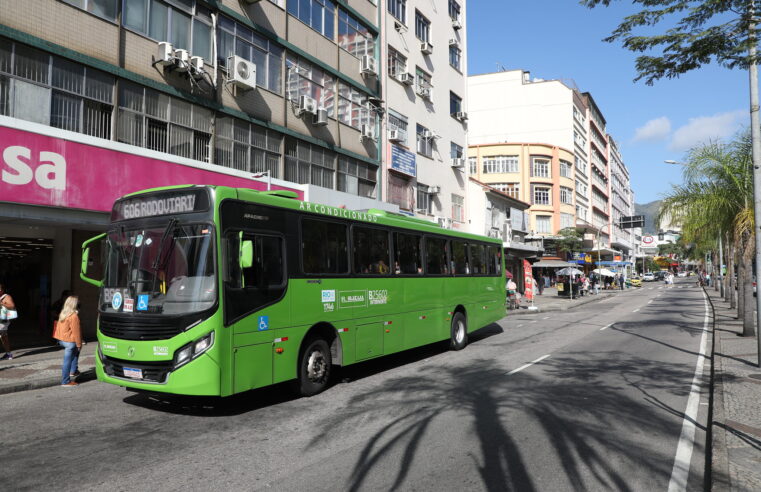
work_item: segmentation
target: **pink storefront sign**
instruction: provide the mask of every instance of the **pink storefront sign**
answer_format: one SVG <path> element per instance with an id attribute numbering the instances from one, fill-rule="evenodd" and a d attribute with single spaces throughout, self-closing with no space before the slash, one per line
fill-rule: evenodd
<path id="1" fill-rule="evenodd" d="M 187 184 L 217 185 L 262 190 L 266 190 L 267 183 L 227 173 L 225 167 L 218 172 L 207 168 L 215 166 L 200 164 L 196 166 L 137 155 L 128 152 L 73 141 L 23 130 L 0 126 L 0 202 L 9 202 L 99 211 L 110 211 L 116 199 L 126 194 L 144 189 L 165 186 Z M 294 191 L 303 200 L 303 191 L 273 184 L 271 189 Z M 104 145 L 122 146 L 105 140 Z"/>

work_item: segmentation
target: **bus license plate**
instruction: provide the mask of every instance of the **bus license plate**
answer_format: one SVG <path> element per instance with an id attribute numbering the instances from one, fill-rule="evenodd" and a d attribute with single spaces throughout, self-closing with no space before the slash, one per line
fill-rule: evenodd
<path id="1" fill-rule="evenodd" d="M 133 368 L 123 367 L 123 373 L 125 377 L 127 377 L 137 379 L 143 379 L 142 370 L 138 368 Z"/>

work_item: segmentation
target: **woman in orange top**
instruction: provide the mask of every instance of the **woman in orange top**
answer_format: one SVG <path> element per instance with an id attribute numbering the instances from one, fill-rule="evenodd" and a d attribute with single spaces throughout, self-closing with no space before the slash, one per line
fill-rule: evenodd
<path id="1" fill-rule="evenodd" d="M 79 353 L 82 346 L 82 339 L 80 325 L 77 308 L 78 304 L 78 297 L 72 295 L 67 298 L 59 315 L 54 334 L 54 338 L 58 340 L 60 345 L 65 348 L 62 370 L 62 385 L 67 387 L 78 386 L 78 383 L 70 379 L 79 375 L 78 366 Z"/>

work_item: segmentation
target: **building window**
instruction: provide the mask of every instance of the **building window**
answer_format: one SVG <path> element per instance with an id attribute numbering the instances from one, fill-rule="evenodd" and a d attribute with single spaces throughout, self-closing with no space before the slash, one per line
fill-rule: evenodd
<path id="1" fill-rule="evenodd" d="M 463 147 L 453 142 L 450 142 L 450 157 L 453 159 L 459 159 L 463 157 Z"/>
<path id="2" fill-rule="evenodd" d="M 573 189 L 568 187 L 560 186 L 560 199 L 561 203 L 566 204 L 573 204 Z"/>
<path id="3" fill-rule="evenodd" d="M 572 164 L 569 162 L 564 160 L 560 160 L 559 165 L 560 175 L 561 177 L 572 178 Z"/>
<path id="4" fill-rule="evenodd" d="M 339 191 L 370 198 L 375 198 L 377 175 L 377 167 L 365 162 L 339 155 L 338 160 L 337 188 Z"/>
<path id="5" fill-rule="evenodd" d="M 516 199 L 520 199 L 519 192 L 519 183 L 492 183 L 488 185 Z"/>
<path id="6" fill-rule="evenodd" d="M 483 166 L 483 173 L 487 174 L 494 173 L 515 173 L 519 172 L 518 167 L 518 156 L 491 156 L 482 158 Z"/>
<path id="7" fill-rule="evenodd" d="M 540 205 L 550 205 L 550 200 L 551 188 L 547 187 L 535 186 L 533 196 L 533 204 Z"/>
<path id="8" fill-rule="evenodd" d="M 449 62 L 452 67 L 459 71 L 461 70 L 461 51 L 457 45 L 449 45 Z"/>
<path id="9" fill-rule="evenodd" d="M 406 24 L 406 12 L 407 0 L 387 0 L 387 6 L 388 12 L 402 24 Z"/>
<path id="10" fill-rule="evenodd" d="M 375 41 L 373 36 L 367 28 L 347 12 L 343 9 L 339 9 L 338 22 L 338 42 L 339 46 L 353 55 L 358 58 L 364 55 L 374 56 L 374 47 Z"/>
<path id="11" fill-rule="evenodd" d="M 155 0 L 132 0 L 124 2 L 124 11 L 122 15 L 122 22 L 124 26 L 147 36 L 157 41 L 167 41 L 171 43 L 174 49 L 184 49 L 190 51 L 191 55 L 202 56 L 206 61 L 211 61 L 211 11 L 205 7 L 196 4 L 195 0 L 186 0 L 176 1 L 171 4 L 163 1 Z"/>
<path id="12" fill-rule="evenodd" d="M 282 154 L 282 135 L 273 131 L 254 125 L 240 119 L 224 116 L 217 116 L 215 126 L 215 151 L 214 162 L 219 165 L 253 173 L 268 172 L 271 178 L 280 178 L 280 158 Z"/>
<path id="13" fill-rule="evenodd" d="M 334 2 L 330 0 L 287 0 L 287 12 L 300 20 L 322 35 L 329 39 L 334 40 L 335 18 L 336 7 Z"/>
<path id="14" fill-rule="evenodd" d="M 395 130 L 398 132 L 397 136 L 399 140 L 397 143 L 406 146 L 407 144 L 407 138 L 408 122 L 407 117 L 395 111 L 390 109 L 388 115 L 387 125 L 389 130 Z"/>
<path id="15" fill-rule="evenodd" d="M 256 64 L 257 86 L 277 93 L 282 94 L 281 81 L 283 50 L 280 46 L 255 33 L 251 29 L 220 15 L 218 23 L 218 61 L 221 67 L 225 67 L 229 56 L 237 55 Z"/>
<path id="16" fill-rule="evenodd" d="M 450 91 L 450 115 L 453 116 L 457 113 L 462 111 L 462 98 Z"/>
<path id="17" fill-rule="evenodd" d="M 579 180 L 576 180 L 576 191 L 580 194 L 586 197 L 588 190 L 588 185 Z"/>
<path id="18" fill-rule="evenodd" d="M 326 109 L 329 117 L 335 117 L 335 78 L 317 67 L 296 56 L 288 53 L 286 57 L 287 80 L 286 89 L 287 98 L 294 103 L 298 103 L 299 96 L 306 95 L 316 100 L 320 108 Z"/>
<path id="19" fill-rule="evenodd" d="M 20 44 L 0 41 L 0 114 L 110 140 L 112 128 L 114 77 L 104 73 Z"/>
<path id="20" fill-rule="evenodd" d="M 338 92 L 339 96 L 338 103 L 338 120 L 343 123 L 359 130 L 362 125 L 376 125 L 375 111 L 371 109 L 369 102 L 367 102 L 364 94 L 357 89 L 341 82 L 338 82 Z"/>
<path id="21" fill-rule="evenodd" d="M 469 170 L 471 175 L 476 175 L 477 173 L 477 161 L 478 163 L 477 157 L 470 157 L 468 158 L 469 166 Z"/>
<path id="22" fill-rule="evenodd" d="M 417 152 L 427 157 L 432 157 L 432 151 L 433 139 L 431 136 L 431 132 L 425 127 L 419 124 L 418 124 L 416 129 L 417 143 Z"/>
<path id="23" fill-rule="evenodd" d="M 407 58 L 400 53 L 396 50 L 389 46 L 388 49 L 388 68 L 389 76 L 398 80 L 401 78 L 401 74 L 407 72 Z"/>
<path id="24" fill-rule="evenodd" d="M 585 222 L 587 221 L 588 217 L 588 210 L 587 208 L 580 205 L 576 205 L 576 214 L 579 219 Z"/>
<path id="25" fill-rule="evenodd" d="M 424 42 L 428 42 L 430 38 L 430 21 L 418 11 L 416 9 L 415 16 L 415 32 L 416 36 L 420 41 Z"/>
<path id="26" fill-rule="evenodd" d="M 463 222 L 464 220 L 464 197 L 460 196 L 461 195 L 451 194 L 452 206 L 452 218 L 454 221 Z"/>
<path id="27" fill-rule="evenodd" d="M 460 20 L 461 8 L 458 2 L 454 0 L 449 0 L 448 5 L 448 9 L 449 15 L 452 20 Z"/>
<path id="28" fill-rule="evenodd" d="M 551 216 L 541 216 L 539 215 L 535 217 L 536 231 L 538 233 L 547 233 L 547 234 L 551 233 Z"/>
<path id="29" fill-rule="evenodd" d="M 288 137 L 286 137 L 285 146 L 285 180 L 302 184 L 311 184 L 334 190 L 334 181 L 336 154 L 326 149 Z"/>
<path id="30" fill-rule="evenodd" d="M 562 213 L 560 215 L 560 227 L 561 229 L 570 228 L 575 226 L 574 221 L 574 217 L 572 214 Z"/>
<path id="31" fill-rule="evenodd" d="M 431 75 L 423 70 L 419 67 L 416 67 L 416 87 L 418 91 L 421 89 L 433 89 L 432 83 L 432 79 Z"/>
<path id="32" fill-rule="evenodd" d="M 117 4 L 117 0 L 64 0 L 65 2 L 89 12 L 100 17 L 113 21 L 116 21 Z"/>
<path id="33" fill-rule="evenodd" d="M 532 177 L 542 177 L 547 178 L 551 177 L 550 170 L 551 160 L 544 158 L 533 158 L 532 163 Z"/>
<path id="34" fill-rule="evenodd" d="M 388 173 L 388 185 L 387 194 L 388 202 L 398 205 L 402 210 L 412 210 L 414 205 L 414 195 L 415 191 L 408 178 L 398 176 L 392 173 Z"/>
<path id="35" fill-rule="evenodd" d="M 429 187 L 423 183 L 417 182 L 417 193 L 416 208 L 418 212 L 427 214 L 431 214 L 432 212 L 431 206 L 432 204 L 431 196 L 429 192 Z"/>
<path id="36" fill-rule="evenodd" d="M 125 81 L 119 81 L 118 141 L 158 151 L 202 161 L 209 162 L 209 152 L 213 114 L 210 110 L 141 86 Z"/>

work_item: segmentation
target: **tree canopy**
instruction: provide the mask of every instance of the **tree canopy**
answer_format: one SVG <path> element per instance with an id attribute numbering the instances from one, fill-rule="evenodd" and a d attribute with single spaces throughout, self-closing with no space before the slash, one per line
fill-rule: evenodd
<path id="1" fill-rule="evenodd" d="M 755 3 L 751 0 L 630 0 L 644 7 L 641 11 L 625 17 L 604 41 L 609 42 L 621 41 L 626 49 L 643 54 L 637 57 L 635 65 L 638 74 L 634 81 L 643 79 L 648 86 L 662 78 L 673 78 L 712 62 L 731 68 L 749 68 L 748 47 L 758 33 L 755 27 L 752 36 L 750 26 L 755 18 Z M 590 8 L 609 5 L 618 0 L 580 0 L 581 4 Z M 661 22 L 672 26 L 659 34 L 636 34 L 642 30 L 646 31 Z"/>

